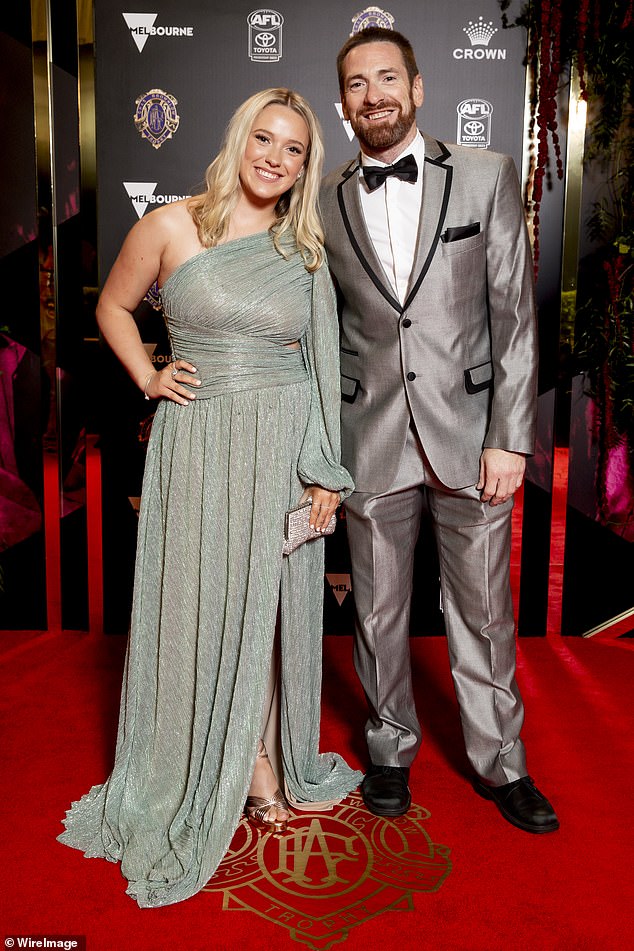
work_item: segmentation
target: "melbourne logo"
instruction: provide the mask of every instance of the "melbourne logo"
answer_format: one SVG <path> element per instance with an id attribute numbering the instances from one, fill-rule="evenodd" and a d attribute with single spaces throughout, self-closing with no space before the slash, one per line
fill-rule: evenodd
<path id="1" fill-rule="evenodd" d="M 326 579 L 340 607 L 345 598 L 351 591 L 351 578 L 350 574 L 338 573 L 326 573 Z"/>
<path id="2" fill-rule="evenodd" d="M 457 105 L 458 119 L 458 125 L 457 140 L 459 144 L 480 148 L 488 148 L 491 140 L 491 119 L 493 108 L 491 103 L 482 99 L 471 98 L 464 100 Z"/>
<path id="3" fill-rule="evenodd" d="M 131 201 L 139 219 L 143 217 L 148 207 L 157 205 L 166 204 L 190 197 L 189 195 L 165 195 L 161 194 L 155 195 L 154 193 L 158 183 L 154 182 L 123 182 L 123 185 Z"/>
<path id="4" fill-rule="evenodd" d="M 271 9 L 260 9 L 251 12 L 247 17 L 248 31 L 248 50 L 249 58 L 254 62 L 278 62 L 282 57 L 282 29 L 285 18 L 278 12 Z"/>
<path id="5" fill-rule="evenodd" d="M 344 118 L 343 114 L 343 110 L 341 102 L 336 102 L 334 104 L 340 119 L 341 119 L 343 127 L 348 137 L 349 141 L 353 139 L 355 134 L 353 130 L 350 122 Z"/>
<path id="6" fill-rule="evenodd" d="M 489 44 L 494 35 L 498 32 L 498 28 L 493 26 L 493 21 L 486 22 L 481 15 L 476 22 L 469 20 L 467 26 L 462 28 L 470 43 L 470 47 L 453 49 L 453 57 L 458 60 L 506 60 L 507 49 L 489 48 Z"/>
<path id="7" fill-rule="evenodd" d="M 356 14 L 352 19 L 352 31 L 351 36 L 369 27 L 380 27 L 386 29 L 393 29 L 394 17 L 388 12 L 376 6 L 371 6 Z"/>
<path id="8" fill-rule="evenodd" d="M 135 125 L 141 136 L 157 149 L 175 133 L 179 124 L 179 117 L 176 110 L 177 100 L 171 95 L 159 89 L 153 89 L 136 99 L 136 110 L 134 116 Z"/>
<path id="9" fill-rule="evenodd" d="M 141 53 L 149 36 L 183 37 L 193 37 L 194 33 L 192 26 L 154 26 L 158 13 L 122 13 L 137 48 Z"/>

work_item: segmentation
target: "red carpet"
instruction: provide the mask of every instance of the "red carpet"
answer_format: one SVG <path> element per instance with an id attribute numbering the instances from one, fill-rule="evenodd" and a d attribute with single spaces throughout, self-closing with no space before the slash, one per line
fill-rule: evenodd
<path id="1" fill-rule="evenodd" d="M 222 891 L 203 892 L 181 905 L 141 912 L 126 895 L 117 865 L 87 859 L 54 841 L 68 803 L 106 776 L 113 752 L 123 640 L 95 635 L 4 633 L 0 634 L 1 708 L 4 742 L 4 864 L 2 937 L 29 934 L 86 935 L 88 951 L 189 951 L 193 949 L 295 949 L 327 947 L 329 942 L 348 951 L 407 951 L 414 948 L 506 951 L 510 949 L 619 951 L 634 947 L 629 886 L 633 840 L 631 812 L 634 742 L 631 689 L 634 660 L 633 641 L 525 640 L 521 642 L 519 678 L 527 706 L 526 740 L 531 772 L 555 804 L 563 825 L 555 835 L 529 836 L 506 824 L 491 804 L 474 795 L 469 786 L 443 640 L 424 638 L 412 642 L 419 711 L 427 739 L 411 775 L 415 809 L 405 826 L 372 820 L 358 803 L 349 802 L 345 816 L 322 820 L 356 826 L 366 852 L 340 835 L 329 899 L 308 878 L 304 895 L 290 893 L 282 904 L 273 891 L 291 861 L 288 842 L 272 854 L 273 843 L 265 844 L 269 858 L 254 884 L 223 897 Z M 323 748 L 338 748 L 356 765 L 363 765 L 363 704 L 350 660 L 350 638 L 326 638 Z M 362 860 L 365 853 L 375 862 L 370 876 Z M 257 893 L 259 910 L 231 910 L 252 907 Z M 317 928 L 331 935 L 318 941 Z M 385 860 L 398 851 L 398 862 Z M 388 899 L 396 910 L 383 910 Z M 233 848 L 244 847 L 237 835 Z"/>

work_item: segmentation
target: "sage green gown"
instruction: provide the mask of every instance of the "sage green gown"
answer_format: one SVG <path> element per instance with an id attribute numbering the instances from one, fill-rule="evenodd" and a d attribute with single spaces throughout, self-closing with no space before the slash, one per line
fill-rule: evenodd
<path id="1" fill-rule="evenodd" d="M 278 604 L 281 618 L 280 673 L 282 763 L 286 783 L 295 799 L 307 802 L 342 798 L 363 778 L 334 753 L 319 754 L 323 572 L 323 538 L 307 543 L 286 558 L 281 555 L 285 511 L 298 501 L 307 483 L 350 494 L 352 478 L 340 464 L 338 342 L 335 300 L 326 264 L 311 275 L 296 252 L 286 261 L 265 232 L 202 251 L 175 270 L 161 290 L 174 356 L 193 362 L 202 383 L 192 404 L 183 407 L 165 399 L 158 405 L 148 449 L 141 502 L 131 629 L 124 676 L 115 764 L 110 777 L 70 807 L 60 840 L 90 856 L 119 861 L 131 895 L 141 907 L 161 906 L 188 898 L 205 885 L 226 853 L 241 815 L 252 775 L 267 689 Z M 301 350 L 283 346 L 300 339 Z"/>

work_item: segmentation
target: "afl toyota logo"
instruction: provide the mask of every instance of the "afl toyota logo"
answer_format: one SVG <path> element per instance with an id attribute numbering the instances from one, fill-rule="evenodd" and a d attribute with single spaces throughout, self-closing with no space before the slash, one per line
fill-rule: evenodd
<path id="1" fill-rule="evenodd" d="M 489 148 L 491 137 L 491 119 L 493 108 L 492 104 L 485 100 L 473 98 L 461 101 L 457 107 L 458 117 L 458 143 L 472 147 L 481 148 Z"/>
<path id="2" fill-rule="evenodd" d="M 282 29 L 284 18 L 279 12 L 269 9 L 259 9 L 250 13 L 247 18 L 249 34 L 248 39 L 249 58 L 254 62 L 278 62 L 282 57 Z"/>
<path id="3" fill-rule="evenodd" d="M 268 48 L 272 46 L 276 42 L 276 37 L 271 33 L 263 32 L 255 35 L 254 37 L 254 41 L 257 46 Z"/>

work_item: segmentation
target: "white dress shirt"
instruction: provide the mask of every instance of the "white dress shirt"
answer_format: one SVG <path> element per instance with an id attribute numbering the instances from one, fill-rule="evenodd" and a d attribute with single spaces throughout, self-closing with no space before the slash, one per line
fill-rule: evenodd
<path id="1" fill-rule="evenodd" d="M 359 184 L 361 204 L 367 228 L 378 257 L 397 297 L 402 304 L 405 300 L 415 255 L 422 198 L 424 162 L 425 154 L 424 139 L 419 132 L 414 140 L 395 158 L 394 163 L 406 155 L 413 154 L 418 166 L 418 177 L 416 183 L 403 181 L 393 176 L 388 177 L 383 185 L 371 192 L 368 188 L 360 168 L 359 175 Z M 362 166 L 372 165 L 382 167 L 389 163 L 381 162 L 362 153 Z"/>

